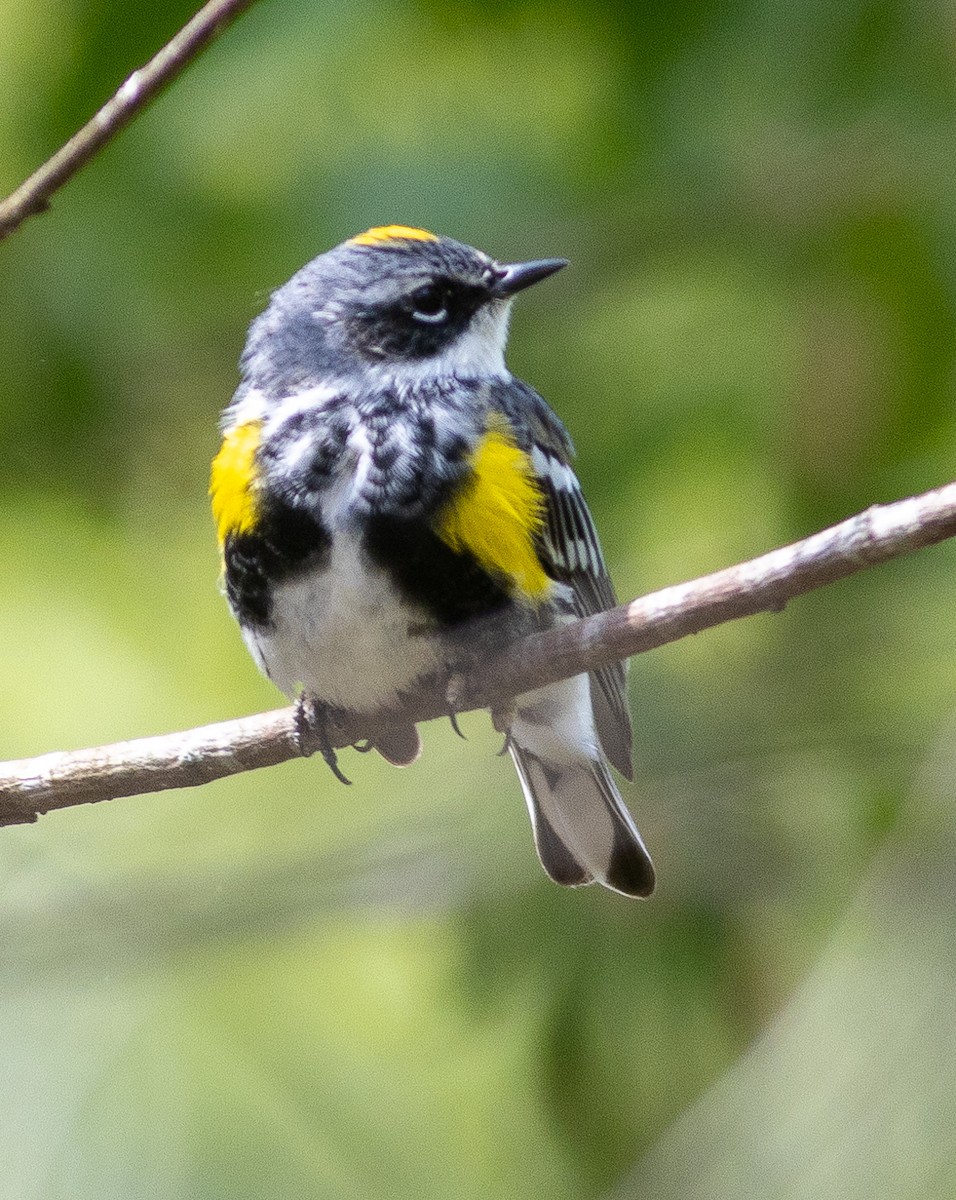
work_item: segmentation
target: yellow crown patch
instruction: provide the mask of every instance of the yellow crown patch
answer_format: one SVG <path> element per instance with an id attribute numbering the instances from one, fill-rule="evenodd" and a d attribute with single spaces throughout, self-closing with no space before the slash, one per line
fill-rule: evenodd
<path id="1" fill-rule="evenodd" d="M 373 246 L 397 240 L 438 241 L 437 235 L 426 230 L 402 225 L 389 225 L 378 227 L 374 227 L 349 240 L 352 245 Z"/>

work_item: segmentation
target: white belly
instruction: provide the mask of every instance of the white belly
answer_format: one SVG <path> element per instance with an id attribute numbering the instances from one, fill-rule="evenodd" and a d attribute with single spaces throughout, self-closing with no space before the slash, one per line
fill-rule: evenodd
<path id="1" fill-rule="evenodd" d="M 243 630 L 246 642 L 257 663 L 281 690 L 292 697 L 300 688 L 331 705 L 359 711 L 372 711 L 394 700 L 395 693 L 441 667 L 441 656 L 436 638 L 409 635 L 409 624 L 416 625 L 417 612 L 401 601 L 387 576 L 366 561 L 355 538 L 340 531 L 335 537 L 329 562 L 323 570 L 277 586 L 272 605 L 273 628 L 268 631 Z"/>

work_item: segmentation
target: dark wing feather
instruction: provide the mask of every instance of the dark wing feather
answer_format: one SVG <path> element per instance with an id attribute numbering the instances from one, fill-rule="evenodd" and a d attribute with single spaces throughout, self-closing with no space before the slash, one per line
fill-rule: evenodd
<path id="1" fill-rule="evenodd" d="M 545 498 L 545 522 L 539 538 L 539 552 L 549 576 L 572 587 L 574 611 L 581 618 L 614 607 L 618 601 L 606 567 L 595 527 L 578 481 L 570 465 L 571 445 L 562 426 L 540 398 L 534 395 L 532 429 L 533 441 L 532 462 Z M 633 778 L 631 721 L 626 688 L 626 663 L 621 662 L 590 674 L 591 693 L 597 731 L 604 752 L 610 762 L 628 779 Z"/>

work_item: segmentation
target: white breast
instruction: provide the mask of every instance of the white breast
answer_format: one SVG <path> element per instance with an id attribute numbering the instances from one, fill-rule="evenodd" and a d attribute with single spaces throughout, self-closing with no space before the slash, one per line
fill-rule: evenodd
<path id="1" fill-rule="evenodd" d="M 418 678 L 438 670 L 441 660 L 435 638 L 410 635 L 409 624 L 415 625 L 417 613 L 401 600 L 386 575 L 367 562 L 353 534 L 340 530 L 334 537 L 330 560 L 322 569 L 278 586 L 274 594 L 270 631 L 244 630 L 245 641 L 262 669 L 286 695 L 294 695 L 300 686 L 326 703 L 347 709 L 371 711 L 389 704 L 399 690 L 410 688 Z"/>

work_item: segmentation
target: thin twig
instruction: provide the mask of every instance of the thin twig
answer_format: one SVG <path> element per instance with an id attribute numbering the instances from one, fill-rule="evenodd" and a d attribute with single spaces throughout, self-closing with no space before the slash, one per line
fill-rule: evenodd
<path id="1" fill-rule="evenodd" d="M 783 608 L 790 599 L 886 561 L 956 535 L 956 487 L 954 483 L 919 496 L 870 509 L 802 541 L 688 583 L 667 588 L 628 604 L 522 641 L 472 673 L 455 693 L 457 711 L 486 707 L 533 688 L 646 651 L 727 621 Z M 313 753 L 319 744 L 298 706 L 192 730 L 75 752 L 60 752 L 0 765 L 0 824 L 30 822 L 43 812 L 74 805 L 171 788 L 186 787 Z M 403 705 L 403 722 L 447 715 L 447 700 L 434 689 Z M 370 718 L 357 716 L 332 731 L 331 743 L 341 748 L 359 741 L 372 725 Z M 387 715 L 377 714 L 374 724 L 387 724 Z"/>
<path id="2" fill-rule="evenodd" d="M 81 169 L 211 42 L 256 0 L 210 0 L 143 68 L 131 75 L 108 102 L 63 146 L 19 187 L 0 203 L 0 240 L 8 236 L 28 217 L 46 211 L 53 195 Z"/>

